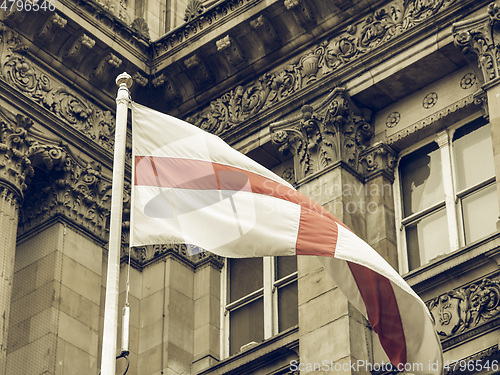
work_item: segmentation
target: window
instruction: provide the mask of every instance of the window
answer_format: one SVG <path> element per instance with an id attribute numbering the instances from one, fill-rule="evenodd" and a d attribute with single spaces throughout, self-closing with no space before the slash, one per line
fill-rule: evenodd
<path id="1" fill-rule="evenodd" d="M 401 197 L 401 238 L 407 255 L 402 265 L 402 271 L 412 270 L 427 263 L 437 256 L 450 252 L 495 232 L 498 213 L 498 205 L 496 193 L 492 143 L 489 125 L 480 120 L 470 124 L 437 134 L 432 141 L 423 147 L 401 158 L 399 165 L 399 181 Z"/>
<path id="2" fill-rule="evenodd" d="M 294 326 L 298 323 L 297 268 L 296 257 L 266 257 L 257 258 L 227 259 L 225 298 L 224 324 L 225 328 L 224 333 L 223 353 L 227 356 L 238 353 L 241 347 L 251 342 L 260 342 L 278 333 Z"/>

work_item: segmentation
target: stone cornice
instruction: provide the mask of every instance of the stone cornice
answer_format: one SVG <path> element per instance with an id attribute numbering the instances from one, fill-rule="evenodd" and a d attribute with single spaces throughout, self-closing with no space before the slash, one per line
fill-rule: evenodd
<path id="1" fill-rule="evenodd" d="M 104 107 L 90 102 L 71 90 L 63 83 L 36 65 L 27 55 L 26 48 L 20 35 L 8 27 L 2 27 L 0 31 L 0 79 L 45 110 L 51 113 L 74 129 L 85 135 L 88 139 L 112 153 L 113 148 L 114 114 Z"/>
<path id="2" fill-rule="evenodd" d="M 224 138 L 232 138 L 236 128 L 241 131 L 254 119 L 258 118 L 281 102 L 289 102 L 294 97 L 306 94 L 310 88 L 319 87 L 321 81 L 325 87 L 342 76 L 349 65 L 349 70 L 366 69 L 366 64 L 360 66 L 362 59 L 369 59 L 382 53 L 386 53 L 388 48 L 392 48 L 391 56 L 394 52 L 394 48 L 402 48 L 402 42 L 408 38 L 422 38 L 422 29 L 430 25 L 431 20 L 442 20 L 447 24 L 451 24 L 450 15 L 463 6 L 454 0 L 447 1 L 433 1 L 423 5 L 415 0 L 402 4 L 397 1 L 390 2 L 345 28 L 335 36 L 323 39 L 304 53 L 263 74 L 253 81 L 237 86 L 211 102 L 205 107 L 187 117 L 187 121 Z"/>

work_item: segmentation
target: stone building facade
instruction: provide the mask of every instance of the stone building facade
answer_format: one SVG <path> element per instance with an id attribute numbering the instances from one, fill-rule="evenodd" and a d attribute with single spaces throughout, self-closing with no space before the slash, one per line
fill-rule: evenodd
<path id="1" fill-rule="evenodd" d="M 114 78 L 124 70 L 133 77 L 132 100 L 188 121 L 216 135 L 295 185 L 299 190 L 326 207 L 395 267 L 428 305 L 443 347 L 447 374 L 483 374 L 499 372 L 500 276 L 500 235 L 499 231 L 500 163 L 500 7 L 491 1 L 439 0 L 170 0 L 39 0 L 4 4 L 0 8 L 0 235 L 0 374 L 98 374 L 100 366 L 106 274 L 116 87 Z M 367 365 L 388 360 L 373 342 L 371 329 L 313 257 L 228 260 L 205 253 L 190 255 L 185 246 L 163 245 L 130 249 L 130 304 L 131 308 L 129 374 L 361 374 L 382 372 Z M 120 304 L 125 302 L 128 257 L 129 193 L 124 198 Z M 130 163 L 126 164 L 126 192 L 130 191 Z M 126 360 L 118 359 L 117 374 L 123 374 Z"/>

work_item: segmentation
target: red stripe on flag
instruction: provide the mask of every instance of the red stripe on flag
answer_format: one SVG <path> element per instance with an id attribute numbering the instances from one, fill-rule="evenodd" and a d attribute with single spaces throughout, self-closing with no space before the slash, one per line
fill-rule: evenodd
<path id="1" fill-rule="evenodd" d="M 407 353 L 406 342 L 403 327 L 397 302 L 391 283 L 387 278 L 375 272 L 368 268 L 352 262 L 347 262 L 364 302 L 367 312 L 369 322 L 374 331 L 378 334 L 381 344 L 393 365 L 406 364 L 407 360 Z"/>
<path id="2" fill-rule="evenodd" d="M 338 236 L 338 228 L 334 221 L 328 219 L 318 213 L 303 207 L 301 209 L 298 235 L 296 245 L 296 255 L 309 255 L 333 257 L 334 254 Z"/>
<path id="3" fill-rule="evenodd" d="M 166 157 L 142 156 L 135 156 L 135 185 L 205 190 L 213 190 L 217 189 L 224 190 L 249 191 L 285 200 L 299 205 L 315 212 L 345 226 L 323 207 L 296 190 L 276 181 L 255 173 L 239 168 L 223 164 L 202 160 Z M 151 165 L 155 166 L 158 177 L 152 176 Z"/>

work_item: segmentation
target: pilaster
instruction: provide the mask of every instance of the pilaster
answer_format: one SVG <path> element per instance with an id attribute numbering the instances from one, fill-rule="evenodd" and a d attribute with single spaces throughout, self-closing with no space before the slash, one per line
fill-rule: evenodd
<path id="1" fill-rule="evenodd" d="M 7 345 L 10 310 L 10 304 L 13 282 L 19 206 L 27 187 L 26 183 L 33 174 L 33 168 L 27 156 L 29 148 L 28 131 L 32 124 L 31 120 L 23 116 L 19 115 L 14 118 L 9 118 L 0 112 L 0 246 L 0 291 L 0 344 L 0 374 L 6 374 Z"/>
<path id="2" fill-rule="evenodd" d="M 456 46 L 461 49 L 465 56 L 471 57 L 475 62 L 480 71 L 479 76 L 483 83 L 482 88 L 486 93 L 488 105 L 488 115 L 491 127 L 495 169 L 496 176 L 500 176 L 500 108 L 497 104 L 500 98 L 500 6 L 492 2 L 482 16 L 481 15 L 458 22 L 453 25 L 453 32 Z M 500 207 L 500 179 L 497 178 L 496 184 L 499 207 Z M 500 229 L 500 219 L 497 223 L 497 228 Z"/>

